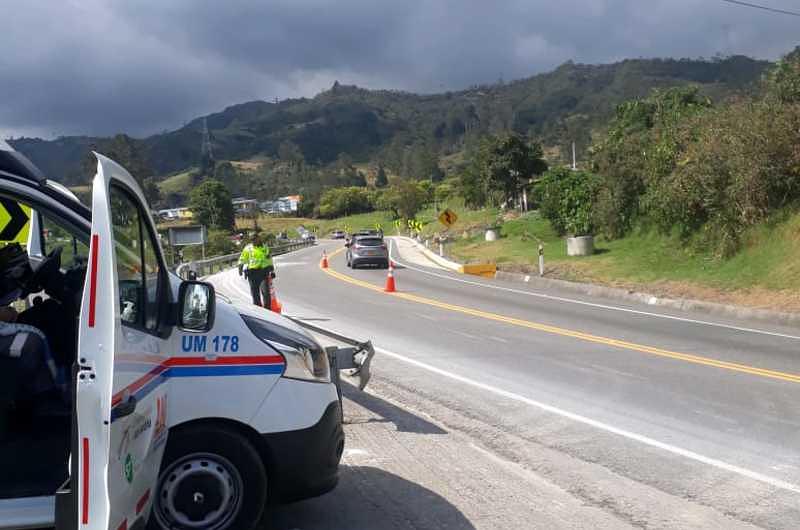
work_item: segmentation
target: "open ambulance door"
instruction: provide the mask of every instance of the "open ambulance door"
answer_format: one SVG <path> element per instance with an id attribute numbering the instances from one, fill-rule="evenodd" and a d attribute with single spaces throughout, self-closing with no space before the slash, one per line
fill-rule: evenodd
<path id="1" fill-rule="evenodd" d="M 92 216 L 89 257 L 80 315 L 76 377 L 75 407 L 77 416 L 72 458 L 72 494 L 78 530 L 114 530 L 144 527 L 150 508 L 166 439 L 166 367 L 159 337 L 148 327 L 152 324 L 148 311 L 163 305 L 152 298 L 164 289 L 166 275 L 156 242 L 145 199 L 135 181 L 125 169 L 106 157 L 97 154 L 98 166 L 92 189 Z"/>

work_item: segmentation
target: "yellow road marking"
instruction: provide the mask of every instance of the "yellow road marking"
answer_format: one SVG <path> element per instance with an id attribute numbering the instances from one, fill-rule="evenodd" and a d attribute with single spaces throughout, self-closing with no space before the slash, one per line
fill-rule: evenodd
<path id="1" fill-rule="evenodd" d="M 779 380 L 800 383 L 800 375 L 772 370 L 690 354 L 677 352 L 621 340 L 604 337 L 498 314 L 448 303 L 403 292 L 385 293 L 382 288 L 368 282 L 362 281 L 329 268 L 321 270 L 334 278 L 387 295 L 460 313 L 562 336 L 569 337 L 581 340 L 683 361 L 703 365 Z M 344 251 L 343 247 L 330 254 L 331 258 Z"/>

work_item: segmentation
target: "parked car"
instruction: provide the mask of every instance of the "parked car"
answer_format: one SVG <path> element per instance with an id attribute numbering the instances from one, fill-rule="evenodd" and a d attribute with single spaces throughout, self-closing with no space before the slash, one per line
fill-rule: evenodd
<path id="1" fill-rule="evenodd" d="M 371 235 L 361 236 L 354 236 L 347 244 L 346 258 L 347 266 L 355 269 L 363 265 L 374 265 L 383 268 L 389 268 L 389 257 L 388 248 L 382 237 Z"/>
<path id="2" fill-rule="evenodd" d="M 346 233 L 342 230 L 334 230 L 331 234 L 331 238 L 334 239 L 345 239 L 346 235 Z"/>

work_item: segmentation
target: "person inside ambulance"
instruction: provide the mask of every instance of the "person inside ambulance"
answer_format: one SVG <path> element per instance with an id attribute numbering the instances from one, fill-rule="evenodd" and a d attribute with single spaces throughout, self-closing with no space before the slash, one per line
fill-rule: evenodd
<path id="1" fill-rule="evenodd" d="M 56 250 L 43 260 L 35 270 L 31 267 L 27 253 L 17 244 L 10 244 L 0 248 L 0 361 L 5 398 L 13 402 L 17 423 L 27 426 L 36 418 L 69 415 L 68 370 L 74 359 L 74 345 L 65 344 L 64 337 L 75 337 L 71 323 L 65 326 L 64 317 L 75 312 L 73 297 L 65 288 L 66 283 L 60 271 L 60 251 Z M 22 297 L 44 290 L 50 296 L 46 301 L 37 295 L 31 308 L 19 313 L 10 305 Z M 59 354 L 51 347 L 55 344 L 64 345 Z"/>

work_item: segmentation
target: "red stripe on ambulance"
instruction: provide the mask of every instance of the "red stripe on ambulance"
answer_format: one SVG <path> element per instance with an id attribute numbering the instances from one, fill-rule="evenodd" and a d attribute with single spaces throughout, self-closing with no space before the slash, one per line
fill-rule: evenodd
<path id="1" fill-rule="evenodd" d="M 88 327 L 95 327 L 96 300 L 97 288 L 98 260 L 99 234 L 92 234 L 91 251 L 91 264 L 90 283 L 89 304 Z"/>
<path id="2" fill-rule="evenodd" d="M 89 447 L 89 438 L 83 438 L 82 441 L 82 498 L 82 514 L 81 519 L 83 525 L 88 525 L 89 521 L 89 469 L 89 458 L 90 454 Z"/>

